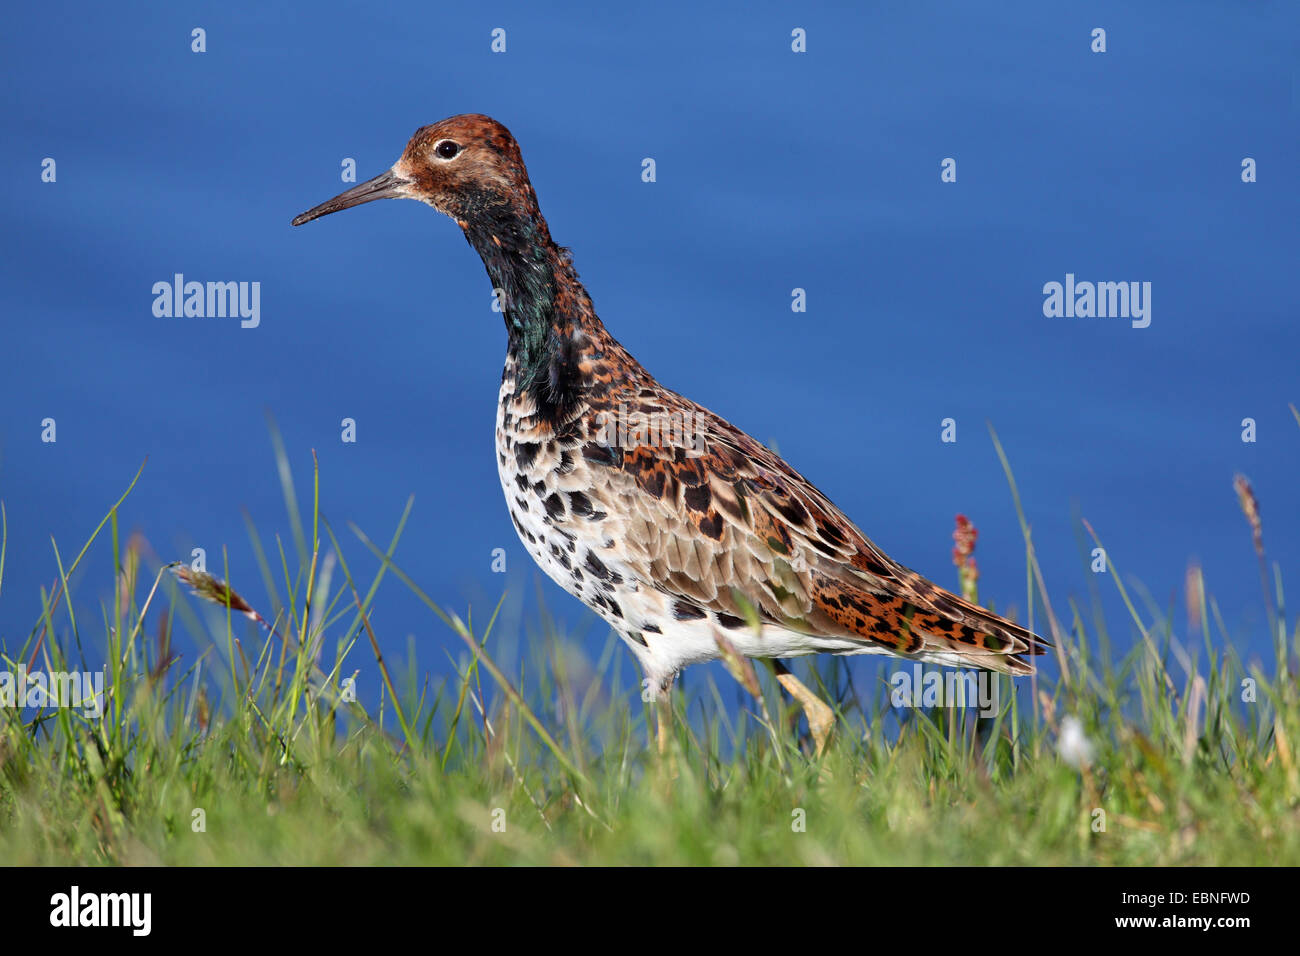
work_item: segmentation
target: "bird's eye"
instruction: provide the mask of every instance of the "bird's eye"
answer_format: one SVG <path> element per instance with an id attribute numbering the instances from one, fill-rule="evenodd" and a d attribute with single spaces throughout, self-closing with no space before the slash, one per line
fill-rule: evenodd
<path id="1" fill-rule="evenodd" d="M 455 157 L 460 150 L 460 146 L 455 142 L 448 140 L 443 140 L 436 145 L 435 151 L 440 158 L 449 160 Z"/>

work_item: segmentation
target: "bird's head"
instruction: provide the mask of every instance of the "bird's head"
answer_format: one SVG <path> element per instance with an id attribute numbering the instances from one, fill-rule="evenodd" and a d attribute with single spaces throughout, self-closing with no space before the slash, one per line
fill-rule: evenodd
<path id="1" fill-rule="evenodd" d="M 464 230 L 482 219 L 529 218 L 536 212 L 536 201 L 518 146 L 510 133 L 501 123 L 481 114 L 461 114 L 417 130 L 394 165 L 384 173 L 354 187 L 292 219 L 292 224 L 296 226 L 331 213 L 377 199 L 400 198 L 420 200 L 454 219 Z"/>

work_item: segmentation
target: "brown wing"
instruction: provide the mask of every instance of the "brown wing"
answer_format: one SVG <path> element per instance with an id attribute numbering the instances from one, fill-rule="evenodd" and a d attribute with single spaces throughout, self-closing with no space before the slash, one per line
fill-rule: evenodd
<path id="1" fill-rule="evenodd" d="M 675 598 L 675 610 L 685 618 L 711 612 L 732 623 L 744 614 L 731 589 L 740 591 L 765 621 L 807 633 L 867 642 L 899 654 L 935 657 L 1014 674 L 1032 673 L 1034 665 L 1018 656 L 1041 654 L 1047 643 L 1031 632 L 949 592 L 887 557 L 823 494 L 772 451 L 706 409 L 657 385 L 641 388 L 623 414 L 662 424 L 643 441 L 625 441 L 620 447 L 590 442 L 582 450 L 589 464 L 623 472 L 621 478 L 606 483 L 611 515 L 622 515 L 625 553 L 641 575 Z"/>

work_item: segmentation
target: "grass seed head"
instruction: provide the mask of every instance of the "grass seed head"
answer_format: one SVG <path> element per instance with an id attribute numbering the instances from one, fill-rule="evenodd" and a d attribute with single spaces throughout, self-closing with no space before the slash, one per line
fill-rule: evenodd
<path id="1" fill-rule="evenodd" d="M 1258 555 L 1262 558 L 1264 554 L 1262 540 L 1262 524 L 1258 500 L 1248 479 L 1242 473 L 1234 476 L 1233 484 L 1242 510 L 1251 526 L 1254 546 Z"/>
<path id="2" fill-rule="evenodd" d="M 973 603 L 977 602 L 979 571 L 973 555 L 979 531 L 965 515 L 959 513 L 956 517 L 956 526 L 953 534 L 954 546 L 952 554 L 954 563 L 958 569 L 960 586 L 963 598 Z"/>
<path id="3" fill-rule="evenodd" d="M 265 624 L 264 619 L 253 607 L 226 583 L 205 572 L 195 570 L 185 565 L 179 565 L 174 570 L 175 575 L 200 598 L 243 614 L 253 620 Z"/>

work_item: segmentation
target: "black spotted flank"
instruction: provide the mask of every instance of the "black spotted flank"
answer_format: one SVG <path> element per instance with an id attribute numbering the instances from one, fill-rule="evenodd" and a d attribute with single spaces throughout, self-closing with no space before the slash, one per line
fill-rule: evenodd
<path id="1" fill-rule="evenodd" d="M 680 621 L 701 619 L 705 617 L 704 611 L 684 601 L 678 600 L 673 603 L 672 607 L 672 611 L 674 618 Z"/>
<path id="2" fill-rule="evenodd" d="M 716 613 L 717 623 L 724 628 L 733 629 L 740 627 L 745 623 L 743 618 L 723 612 Z"/>
<path id="3" fill-rule="evenodd" d="M 623 579 L 621 575 L 611 570 L 592 552 L 588 550 L 584 565 L 589 572 L 599 580 L 612 584 L 621 584 Z"/>
<path id="4" fill-rule="evenodd" d="M 581 450 L 584 459 L 592 463 L 608 466 L 614 465 L 616 461 L 614 451 L 609 447 L 590 442 L 582 446 Z"/>
<path id="5" fill-rule="evenodd" d="M 572 513 L 576 516 L 582 516 L 594 521 L 606 518 L 606 512 L 595 510 L 589 497 L 583 492 L 577 491 L 568 493 Z"/>
<path id="6" fill-rule="evenodd" d="M 552 492 L 544 501 L 544 506 L 547 513 L 550 517 L 555 518 L 561 517 L 565 512 L 565 505 L 558 493 Z"/>
<path id="7" fill-rule="evenodd" d="M 539 443 L 533 442 L 518 442 L 515 446 L 515 452 L 517 464 L 520 470 L 525 470 L 529 469 L 539 453 L 541 447 Z"/>

